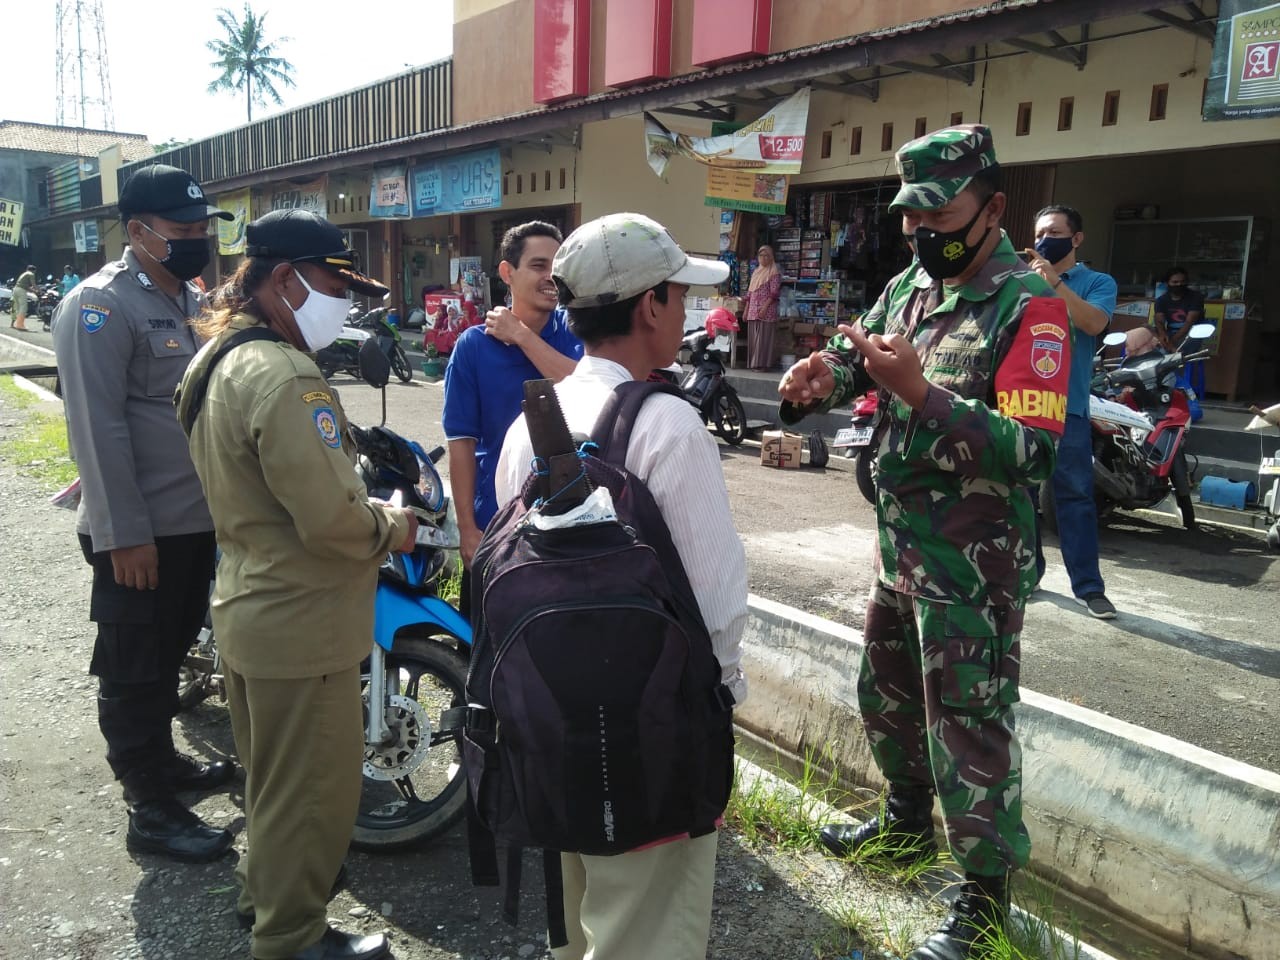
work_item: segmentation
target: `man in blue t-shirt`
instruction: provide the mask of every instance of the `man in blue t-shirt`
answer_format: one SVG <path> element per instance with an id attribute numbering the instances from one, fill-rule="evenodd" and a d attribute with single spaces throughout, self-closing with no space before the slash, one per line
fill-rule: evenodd
<path id="1" fill-rule="evenodd" d="M 1071 369 L 1065 430 L 1058 446 L 1057 466 L 1051 479 L 1061 550 L 1075 599 L 1096 618 L 1113 619 L 1117 611 L 1107 597 L 1098 562 L 1099 542 L 1093 487 L 1093 463 L 1089 400 L 1096 337 L 1105 332 L 1117 305 L 1117 284 L 1111 276 L 1093 270 L 1077 261 L 1077 251 L 1084 241 L 1082 216 L 1072 207 L 1056 204 L 1042 209 L 1036 217 L 1035 250 L 1026 252 L 1030 265 L 1053 289 L 1055 295 L 1066 302 L 1072 329 Z M 1045 564 L 1037 526 L 1037 571 L 1042 576 Z"/>
<path id="2" fill-rule="evenodd" d="M 443 425 L 448 443 L 450 484 L 457 515 L 463 563 L 468 570 L 484 529 L 497 510 L 494 479 L 497 462 L 507 430 L 520 413 L 525 380 L 548 378 L 558 382 L 572 372 L 582 354 L 582 343 L 569 331 L 563 312 L 557 309 L 557 290 L 551 276 L 551 265 L 563 237 L 552 224 L 534 220 L 508 230 L 501 242 L 499 274 L 512 293 L 512 309 L 501 307 L 488 313 L 485 325 L 466 329 L 455 344 L 445 375 Z M 469 608 L 468 584 L 464 582 L 461 599 L 464 612 Z"/>

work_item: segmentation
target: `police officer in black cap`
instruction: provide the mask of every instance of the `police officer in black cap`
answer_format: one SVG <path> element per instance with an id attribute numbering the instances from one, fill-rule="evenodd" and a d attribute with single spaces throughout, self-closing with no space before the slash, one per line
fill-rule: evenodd
<path id="1" fill-rule="evenodd" d="M 199 184 L 185 170 L 158 164 L 138 170 L 125 185 L 118 203 L 129 243 L 121 258 L 89 277 L 58 305 L 53 331 L 71 450 L 80 471 L 82 496 L 77 525 L 82 552 L 94 571 L 89 616 L 98 626 L 90 671 L 99 678 L 98 711 L 109 763 L 129 804 L 128 848 L 190 861 L 207 861 L 223 855 L 232 845 L 231 833 L 206 824 L 177 799 L 179 793 L 216 789 L 231 779 L 235 769 L 229 760 L 201 761 L 177 752 L 172 739 L 179 669 L 202 624 L 215 556 L 213 524 L 172 403 L 173 391 L 200 343 L 188 321 L 204 308 L 204 295 L 191 282 L 209 263 L 208 220 L 232 215 L 209 205 Z"/>

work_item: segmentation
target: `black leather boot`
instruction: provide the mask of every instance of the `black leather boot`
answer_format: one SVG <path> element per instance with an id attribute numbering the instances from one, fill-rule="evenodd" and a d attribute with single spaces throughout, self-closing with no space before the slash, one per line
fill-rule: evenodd
<path id="1" fill-rule="evenodd" d="M 899 863 L 908 863 L 932 859 L 938 854 L 932 817 L 933 793 L 931 789 L 918 787 L 891 787 L 883 812 L 860 825 L 848 823 L 826 825 L 820 832 L 820 841 L 833 855 L 844 858 L 864 848 L 878 859 Z"/>
<path id="2" fill-rule="evenodd" d="M 988 876 L 966 873 L 966 879 L 960 894 L 953 903 L 951 912 L 939 929 L 909 955 L 907 960 L 975 960 L 978 956 L 987 956 L 987 946 L 998 933 L 1004 930 L 1009 910 L 1008 875 Z"/>
<path id="3" fill-rule="evenodd" d="M 158 854 L 187 862 L 205 862 L 219 858 L 231 848 L 233 837 L 227 830 L 210 826 L 172 797 L 147 800 L 131 807 L 126 843 L 130 850 Z"/>
<path id="4" fill-rule="evenodd" d="M 390 947 L 385 934 L 366 935 L 348 934 L 329 926 L 318 942 L 292 956 L 289 960 L 378 960 L 390 955 Z"/>
<path id="5" fill-rule="evenodd" d="M 173 792 L 200 791 L 214 790 L 230 781 L 235 775 L 235 763 L 230 760 L 200 761 L 193 757 L 175 751 L 172 757 L 163 765 L 163 771 Z"/>

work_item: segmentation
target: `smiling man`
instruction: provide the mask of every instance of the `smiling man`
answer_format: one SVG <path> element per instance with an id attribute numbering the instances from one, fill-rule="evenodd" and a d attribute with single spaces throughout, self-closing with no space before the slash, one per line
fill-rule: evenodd
<path id="1" fill-rule="evenodd" d="M 929 859 L 937 851 L 932 816 L 934 794 L 939 797 L 952 855 L 965 871 L 965 883 L 944 925 L 908 956 L 908 960 L 965 960 L 984 954 L 983 940 L 1008 917 L 1008 874 L 1027 863 L 1030 845 L 1021 810 L 1021 754 L 1014 726 L 1024 605 L 1035 578 L 1035 520 L 1028 489 L 1051 475 L 1066 413 L 1070 349 L 1067 310 L 1045 281 L 1021 262 L 1000 225 L 1007 206 L 989 128 L 977 125 L 943 129 L 905 144 L 896 155 L 902 185 L 892 204 L 914 242 L 917 260 L 891 282 L 858 327 L 840 326 L 842 334 L 786 372 L 779 390 L 785 424 L 845 402 L 878 382 L 884 397 L 879 449 L 877 577 L 867 607 L 857 684 L 860 710 L 871 751 L 890 788 L 884 811 L 864 824 L 830 824 L 821 831 L 823 845 L 840 857 L 858 851 L 895 860 Z"/>
<path id="2" fill-rule="evenodd" d="M 462 560 L 468 569 L 484 529 L 497 510 L 493 475 L 506 431 L 520 413 L 525 380 L 547 378 L 558 381 L 571 373 L 582 354 L 582 343 L 569 331 L 563 312 L 557 308 L 557 291 L 551 275 L 552 264 L 562 240 L 561 232 L 551 224 L 535 220 L 509 229 L 502 239 L 499 274 L 512 292 L 512 308 L 490 311 L 485 326 L 468 328 L 458 339 L 445 374 L 443 425 L 448 443 L 450 483 L 459 527 Z M 463 613 L 468 613 L 469 583 L 463 582 Z"/>

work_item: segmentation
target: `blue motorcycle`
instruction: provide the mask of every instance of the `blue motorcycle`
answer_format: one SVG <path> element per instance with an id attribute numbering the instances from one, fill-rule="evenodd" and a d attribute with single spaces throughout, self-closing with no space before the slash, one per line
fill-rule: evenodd
<path id="1" fill-rule="evenodd" d="M 357 468 L 370 496 L 413 508 L 419 519 L 417 546 L 410 554 L 389 554 L 379 571 L 371 652 L 361 669 L 365 742 L 361 799 L 351 844 L 368 851 L 391 851 L 422 843 L 451 829 L 465 815 L 466 785 L 461 765 L 460 728 L 456 722 L 445 723 L 444 714 L 462 706 L 471 642 L 470 624 L 437 593 L 442 575 L 451 568 L 450 551 L 458 549 L 457 538 L 444 530 L 449 505 L 435 463 L 444 453 L 443 446 L 431 452 L 382 426 L 365 429 L 351 427 L 358 454 Z M 182 673 L 187 689 L 182 701 L 189 706 L 218 688 L 218 658 L 212 628 L 207 621 Z M 391 369 L 386 356 L 371 342 L 361 353 L 361 374 L 371 385 L 384 389 Z"/>

